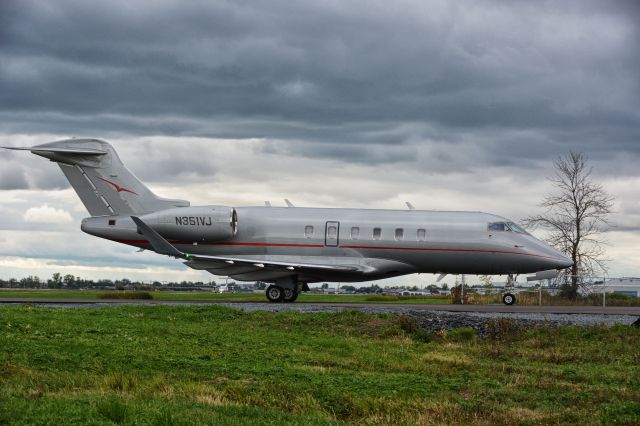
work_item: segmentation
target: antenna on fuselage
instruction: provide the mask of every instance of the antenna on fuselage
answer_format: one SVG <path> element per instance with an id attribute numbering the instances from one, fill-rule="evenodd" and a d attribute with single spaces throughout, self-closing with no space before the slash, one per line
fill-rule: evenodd
<path id="1" fill-rule="evenodd" d="M 264 201 L 265 207 L 270 207 L 272 206 L 270 201 Z"/>
<path id="2" fill-rule="evenodd" d="M 409 210 L 415 210 L 415 208 L 409 201 L 405 201 L 405 203 L 407 206 Z"/>
<path id="3" fill-rule="evenodd" d="M 291 203 L 291 201 L 285 198 L 284 200 L 288 208 L 289 207 L 295 207 L 293 203 Z"/>

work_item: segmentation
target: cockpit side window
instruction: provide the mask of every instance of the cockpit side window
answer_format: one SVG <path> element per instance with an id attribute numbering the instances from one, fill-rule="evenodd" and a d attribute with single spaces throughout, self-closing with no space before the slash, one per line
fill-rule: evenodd
<path id="1" fill-rule="evenodd" d="M 508 231 L 509 229 L 506 223 L 504 222 L 493 222 L 488 224 L 488 231 Z"/>

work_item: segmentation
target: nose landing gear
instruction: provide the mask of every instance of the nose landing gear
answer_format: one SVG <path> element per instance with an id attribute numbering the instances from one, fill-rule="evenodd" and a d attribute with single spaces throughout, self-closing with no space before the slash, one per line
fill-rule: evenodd
<path id="1" fill-rule="evenodd" d="M 515 295 L 514 295 L 511 293 L 505 293 L 502 299 L 504 304 L 509 306 L 514 304 L 516 301 Z"/>
<path id="2" fill-rule="evenodd" d="M 516 299 L 515 295 L 511 292 L 513 292 L 514 284 L 514 278 L 512 274 L 508 274 L 507 282 L 505 286 L 505 292 L 503 295 L 502 300 L 505 305 L 510 306 L 516 303 Z"/>

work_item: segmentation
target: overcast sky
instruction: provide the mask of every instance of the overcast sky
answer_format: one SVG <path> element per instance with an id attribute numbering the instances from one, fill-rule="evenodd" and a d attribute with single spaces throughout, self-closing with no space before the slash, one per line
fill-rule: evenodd
<path id="1" fill-rule="evenodd" d="M 143 1 L 1 0 L 0 5 L 0 144 L 25 146 L 73 136 L 98 137 L 112 142 L 129 168 L 161 195 L 189 199 L 194 204 L 260 205 L 267 199 L 278 205 L 285 196 L 301 206 L 403 208 L 405 199 L 422 209 L 485 210 L 518 220 L 540 210 L 537 203 L 553 188 L 544 177 L 552 175 L 552 160 L 570 150 L 585 152 L 594 168 L 594 176 L 616 200 L 607 250 L 612 276 L 640 275 L 640 54 L 640 7 L 636 1 L 346 1 Z M 82 234 L 78 220 L 88 215 L 56 165 L 26 153 L 0 153 L 0 277 L 35 275 L 46 277 L 56 271 L 88 277 L 158 279 L 210 279 L 207 274 L 190 270 L 175 261 Z"/>

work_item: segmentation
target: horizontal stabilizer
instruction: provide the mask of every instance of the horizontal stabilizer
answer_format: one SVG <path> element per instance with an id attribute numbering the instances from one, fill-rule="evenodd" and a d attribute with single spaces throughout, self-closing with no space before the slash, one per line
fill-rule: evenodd
<path id="1" fill-rule="evenodd" d="M 185 207 L 190 205 L 189 201 L 165 199 L 156 195 L 126 168 L 118 156 L 115 149 L 108 142 L 97 139 L 83 138 L 64 139 L 29 147 L 18 147 L 4 146 L 0 147 L 10 150 L 25 151 L 57 163 L 65 176 L 89 212 L 93 216 L 119 215 L 128 216 L 134 215 L 139 216 L 153 212 L 178 207 Z"/>
<path id="2" fill-rule="evenodd" d="M 31 151 L 32 153 L 41 152 L 48 152 L 65 154 L 88 155 L 104 155 L 108 152 L 100 150 L 88 148 L 69 148 L 47 147 L 12 147 L 2 146 L 1 148 L 12 150 Z"/>

